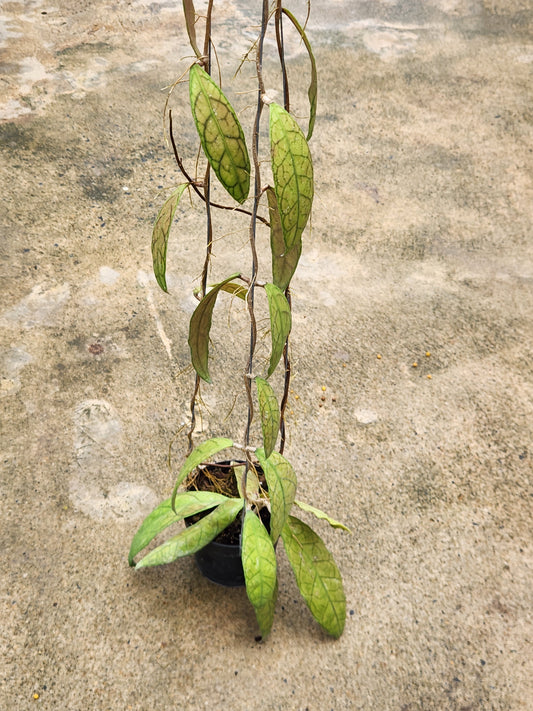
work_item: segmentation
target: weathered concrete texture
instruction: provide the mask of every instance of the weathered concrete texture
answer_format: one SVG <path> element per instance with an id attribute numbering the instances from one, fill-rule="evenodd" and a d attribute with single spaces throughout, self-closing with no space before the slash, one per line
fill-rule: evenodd
<path id="1" fill-rule="evenodd" d="M 126 564 L 129 542 L 145 512 L 170 491 L 174 478 L 165 465 L 169 443 L 186 416 L 191 384 L 186 339 L 204 237 L 199 208 L 181 206 L 169 249 L 169 296 L 159 291 L 151 275 L 149 241 L 154 214 L 179 177 L 161 131 L 165 88 L 186 68 L 187 44 L 178 2 L 34 1 L 1 4 L 1 224 L 2 596 L 0 709 L 91 709 L 215 709 L 513 710 L 533 708 L 531 637 L 532 262 L 531 257 L 533 12 L 526 0 L 404 0 L 315 2 L 309 29 L 320 71 L 319 114 L 313 144 L 317 186 L 313 223 L 294 285 L 294 373 L 288 454 L 300 476 L 300 496 L 349 524 L 352 536 L 318 526 L 343 572 L 349 612 L 344 635 L 337 643 L 325 638 L 308 615 L 280 551 L 280 593 L 273 633 L 265 644 L 255 644 L 255 620 L 242 590 L 222 590 L 205 581 L 188 558 L 159 570 L 135 573 Z M 227 375 L 245 361 L 245 317 L 234 304 L 229 331 L 225 305 L 213 333 L 212 387 L 205 387 L 204 433 L 243 436 L 242 395 L 229 419 L 223 420 L 239 388 Z M 222 66 L 234 66 L 253 34 L 258 12 L 246 1 L 223 3 L 217 40 Z M 245 227 L 236 215 L 217 215 L 213 280 L 249 266 Z M 183 87 L 176 88 L 172 102 L 182 154 L 194 166 L 195 141 Z M 289 42 L 293 80 L 309 76 L 304 51 L 295 40 Z M 295 110 L 305 117 L 305 86 L 294 92 Z M 241 111 L 251 99 L 236 93 L 227 76 L 228 90 Z M 182 434 L 174 445 L 175 467 L 186 449 Z M 249 136 L 252 110 L 241 112 Z M 269 87 L 279 80 L 267 61 Z"/>

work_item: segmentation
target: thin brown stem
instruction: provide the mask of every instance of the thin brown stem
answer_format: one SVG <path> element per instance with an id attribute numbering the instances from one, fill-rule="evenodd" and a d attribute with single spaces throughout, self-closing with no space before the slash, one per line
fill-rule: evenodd
<path id="1" fill-rule="evenodd" d="M 191 177 L 185 168 L 179 155 L 173 133 L 172 114 L 171 110 L 169 110 L 169 130 L 171 143 L 176 161 L 179 168 L 185 178 L 202 201 L 206 202 L 206 198 L 200 189 L 201 185 L 201 182 L 196 180 Z M 210 201 L 210 206 L 214 208 L 231 211 L 239 212 L 252 217 L 252 212 L 243 208 L 220 204 Z M 268 227 L 270 227 L 269 221 L 259 214 L 256 218 Z"/>

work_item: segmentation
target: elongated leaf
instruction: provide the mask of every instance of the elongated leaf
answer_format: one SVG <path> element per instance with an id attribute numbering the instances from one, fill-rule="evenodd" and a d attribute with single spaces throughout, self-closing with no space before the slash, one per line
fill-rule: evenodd
<path id="1" fill-rule="evenodd" d="M 311 65 L 311 80 L 308 92 L 308 96 L 310 104 L 310 114 L 308 128 L 307 141 L 309 141 L 312 135 L 316 118 L 317 98 L 317 72 L 316 63 L 312 49 L 305 32 L 292 13 L 284 7 L 282 11 L 291 21 L 299 33 L 303 41 L 308 53 Z"/>
<path id="2" fill-rule="evenodd" d="M 172 524 L 182 519 L 218 505 L 228 498 L 215 492 L 201 491 L 188 491 L 177 495 L 174 510 L 172 508 L 171 497 L 159 504 L 144 520 L 134 537 L 131 544 L 128 561 L 132 567 L 134 557 L 144 548 L 160 533 Z"/>
<path id="3" fill-rule="evenodd" d="M 341 522 L 337 521 L 322 511 L 306 503 L 294 500 L 294 502 L 298 507 L 304 511 L 311 513 L 319 519 L 325 520 L 331 527 L 341 529 L 351 533 L 351 530 L 343 524 Z"/>
<path id="4" fill-rule="evenodd" d="M 296 476 L 290 463 L 278 452 L 274 452 L 266 459 L 264 450 L 260 448 L 255 453 L 264 473 L 268 487 L 268 492 L 271 503 L 271 510 L 270 533 L 273 543 L 277 541 L 287 521 L 295 497 L 297 482 Z"/>
<path id="5" fill-rule="evenodd" d="M 268 458 L 272 452 L 275 446 L 279 432 L 280 416 L 280 409 L 273 389 L 267 381 L 257 376 L 255 379 L 257 389 L 260 412 L 265 456 Z"/>
<path id="6" fill-rule="evenodd" d="M 193 0 L 183 0 L 183 6 L 186 24 L 187 31 L 189 38 L 190 44 L 197 57 L 201 57 L 201 53 L 197 45 L 195 27 L 196 15 Z"/>
<path id="7" fill-rule="evenodd" d="M 163 291 L 167 292 L 166 278 L 166 259 L 169 233 L 179 201 L 188 183 L 178 186 L 171 194 L 164 203 L 157 216 L 153 229 L 151 246 L 154 274 L 159 285 Z"/>
<path id="8" fill-rule="evenodd" d="M 136 565 L 136 569 L 170 563 L 178 558 L 192 554 L 203 548 L 231 523 L 242 509 L 244 503 L 242 499 L 228 499 L 217 507 L 214 511 L 203 518 L 198 522 L 186 528 L 176 536 L 170 539 L 149 553 Z"/>
<path id="9" fill-rule="evenodd" d="M 225 292 L 229 293 L 245 301 L 248 289 L 242 285 L 231 282 L 222 285 L 221 290 Z"/>
<path id="10" fill-rule="evenodd" d="M 249 497 L 254 497 L 258 494 L 260 486 L 259 479 L 256 472 L 253 468 L 249 467 L 246 478 L 246 492 Z M 242 484 L 242 480 L 245 468 L 245 465 L 241 465 L 233 468 L 237 483 L 237 486 L 240 496 L 244 498 L 244 494 Z"/>
<path id="11" fill-rule="evenodd" d="M 340 573 L 331 555 L 318 535 L 304 523 L 290 515 L 281 535 L 288 558 L 295 575 L 299 589 L 313 616 L 326 632 L 336 638 L 340 637 L 344 628 L 346 613 L 346 602 Z"/>
<path id="12" fill-rule="evenodd" d="M 266 192 L 268 200 L 271 232 L 270 235 L 272 258 L 272 267 L 273 283 L 283 291 L 288 287 L 295 271 L 302 251 L 302 243 L 301 238 L 297 240 L 293 247 L 287 251 L 285 244 L 277 200 L 274 188 L 268 187 Z"/>
<path id="13" fill-rule="evenodd" d="M 248 198 L 250 184 L 250 162 L 243 131 L 233 108 L 221 89 L 199 65 L 192 65 L 189 74 L 189 87 L 191 108 L 204 153 L 218 178 L 223 186 L 236 201 L 242 203 Z"/>
<path id="14" fill-rule="evenodd" d="M 290 307 L 286 298 L 282 291 L 275 284 L 266 283 L 265 288 L 268 300 L 270 317 L 272 346 L 270 362 L 267 378 L 273 373 L 281 357 L 286 340 L 290 332 L 292 323 Z"/>
<path id="15" fill-rule="evenodd" d="M 222 288 L 238 275 L 238 273 L 229 277 L 225 280 L 217 284 L 205 295 L 196 308 L 191 318 L 189 328 L 189 337 L 188 342 L 190 347 L 192 364 L 199 376 L 208 383 L 212 382 L 208 370 L 209 348 L 209 336 L 212 320 L 212 315 L 218 294 Z"/>
<path id="16" fill-rule="evenodd" d="M 210 457 L 222 450 L 233 446 L 233 441 L 227 438 L 218 437 L 220 438 L 213 438 L 204 442 L 196 448 L 189 454 L 179 472 L 174 488 L 171 499 L 171 507 L 174 511 L 177 497 L 177 492 L 178 488 L 188 475 L 200 464 Z"/>
<path id="17" fill-rule="evenodd" d="M 249 510 L 245 514 L 242 536 L 242 561 L 248 598 L 253 606 L 263 638 L 267 636 L 270 631 L 272 625 L 275 602 L 275 596 L 277 592 L 277 580 L 276 571 L 277 567 L 275 551 L 271 540 L 264 526 L 256 514 Z"/>
<path id="18" fill-rule="evenodd" d="M 309 217 L 311 210 L 314 191 L 313 176 L 313 169 L 310 152 L 306 139 L 294 118 L 278 104 L 270 103 L 270 137 L 272 170 L 286 249 L 288 251 L 298 244 Z"/>

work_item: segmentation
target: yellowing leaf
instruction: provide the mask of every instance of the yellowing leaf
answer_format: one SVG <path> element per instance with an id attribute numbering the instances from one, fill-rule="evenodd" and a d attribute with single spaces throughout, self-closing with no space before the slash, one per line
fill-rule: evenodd
<path id="1" fill-rule="evenodd" d="M 302 243 L 301 238 L 297 240 L 293 247 L 287 251 L 285 244 L 277 200 L 274 188 L 268 187 L 266 192 L 268 200 L 270 221 L 270 235 L 272 258 L 272 269 L 273 283 L 283 291 L 288 287 L 295 271 L 302 251 Z"/>
<path id="2" fill-rule="evenodd" d="M 268 458 L 274 449 L 278 435 L 280 422 L 280 409 L 274 391 L 268 382 L 260 377 L 256 377 L 255 380 L 257 389 L 261 420 L 265 456 Z"/>
<path id="3" fill-rule="evenodd" d="M 274 452 L 266 459 L 264 449 L 257 449 L 255 453 L 262 468 L 268 487 L 268 493 L 271 504 L 270 534 L 273 542 L 277 541 L 287 521 L 295 497 L 297 482 L 296 476 L 290 463 L 278 452 Z"/>
<path id="4" fill-rule="evenodd" d="M 199 65 L 192 65 L 189 74 L 189 87 L 191 108 L 204 153 L 221 183 L 231 196 L 240 203 L 244 202 L 248 196 L 250 185 L 250 162 L 243 131 L 233 108 L 221 89 Z"/>
<path id="5" fill-rule="evenodd" d="M 225 280 L 213 286 L 211 290 L 205 295 L 196 308 L 191 318 L 189 328 L 189 337 L 188 341 L 191 354 L 191 361 L 193 366 L 200 377 L 208 383 L 212 382 L 208 371 L 209 349 L 209 336 L 212 320 L 212 315 L 218 293 L 239 274 L 234 274 Z"/>
<path id="6" fill-rule="evenodd" d="M 346 526 L 340 522 L 332 518 L 327 514 L 320 510 L 306 503 L 298 501 L 293 502 L 302 510 L 313 514 L 319 519 L 325 520 L 328 524 L 334 528 L 341 529 L 351 533 L 351 530 Z"/>
<path id="7" fill-rule="evenodd" d="M 179 201 L 188 184 L 186 183 L 178 186 L 171 194 L 164 203 L 157 216 L 153 229 L 151 246 L 154 274 L 159 285 L 167 293 L 166 276 L 166 258 L 169 233 Z"/>
<path id="8" fill-rule="evenodd" d="M 272 625 L 277 587 L 277 580 L 276 571 L 277 567 L 275 551 L 271 540 L 263 524 L 256 514 L 249 510 L 245 514 L 242 536 L 242 561 L 245 578 L 247 595 L 254 608 L 259 626 L 263 637 L 268 635 Z"/>
<path id="9" fill-rule="evenodd" d="M 210 457 L 222 450 L 230 447 L 234 444 L 231 439 L 220 437 L 207 440 L 198 446 L 189 454 L 179 472 L 174 488 L 171 499 L 171 506 L 174 511 L 177 498 L 177 492 L 178 488 L 188 475 L 200 464 Z"/>
<path id="10" fill-rule="evenodd" d="M 312 160 L 307 141 L 296 121 L 286 110 L 276 103 L 270 103 L 270 136 L 272 169 L 274 180 L 274 186 L 278 204 L 286 250 L 291 250 L 300 240 L 311 211 L 314 191 Z"/>
<path id="11" fill-rule="evenodd" d="M 312 49 L 305 32 L 293 14 L 284 7 L 282 11 L 291 21 L 299 33 L 308 52 L 311 65 L 311 80 L 308 92 L 308 96 L 310 104 L 310 114 L 308 128 L 307 141 L 309 141 L 312 135 L 316 116 L 317 100 L 317 74 L 316 63 Z"/>
<path id="12" fill-rule="evenodd" d="M 271 355 L 267 377 L 270 377 L 276 368 L 281 357 L 286 340 L 290 332 L 292 323 L 290 307 L 286 298 L 282 291 L 278 287 L 273 284 L 267 283 L 265 286 L 269 307 L 272 345 Z"/>
<path id="13" fill-rule="evenodd" d="M 299 589 L 313 616 L 326 632 L 336 638 L 340 637 L 344 628 L 346 613 L 346 602 L 340 573 L 330 553 L 319 536 L 304 523 L 295 517 L 289 516 L 281 535 L 288 558 L 295 575 Z"/>
<path id="14" fill-rule="evenodd" d="M 149 553 L 136 565 L 136 569 L 170 563 L 178 558 L 192 554 L 203 548 L 228 526 L 242 509 L 244 503 L 242 499 L 227 499 L 212 512 L 196 523 L 184 529 L 181 533 L 165 542 Z"/>
<path id="15" fill-rule="evenodd" d="M 144 548 L 160 533 L 172 524 L 182 519 L 218 505 L 226 499 L 224 495 L 213 492 L 203 491 L 187 491 L 177 495 L 173 510 L 171 498 L 167 499 L 160 504 L 146 517 L 132 540 L 129 556 L 129 565 L 133 565 L 133 558 Z"/>

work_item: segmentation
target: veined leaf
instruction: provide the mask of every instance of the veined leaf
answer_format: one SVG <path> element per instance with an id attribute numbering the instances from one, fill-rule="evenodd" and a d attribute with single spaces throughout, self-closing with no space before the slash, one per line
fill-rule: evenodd
<path id="1" fill-rule="evenodd" d="M 254 497 L 258 494 L 260 486 L 259 479 L 256 472 L 253 468 L 249 467 L 246 478 L 246 492 L 249 497 Z M 234 472 L 237 482 L 237 486 L 240 496 L 244 498 L 244 494 L 242 486 L 242 479 L 245 469 L 245 465 L 244 464 L 234 467 Z"/>
<path id="2" fill-rule="evenodd" d="M 237 283 L 229 282 L 231 283 L 226 283 L 222 285 L 221 290 L 225 292 L 229 293 L 243 300 L 246 300 L 247 291 L 248 291 L 247 287 Z"/>
<path id="3" fill-rule="evenodd" d="M 280 421 L 280 409 L 273 389 L 267 381 L 257 376 L 255 379 L 257 389 L 260 412 L 265 456 L 268 458 L 273 451 L 278 437 Z"/>
<path id="4" fill-rule="evenodd" d="M 294 500 L 294 502 L 298 507 L 304 511 L 311 513 L 319 519 L 327 521 L 329 525 L 335 528 L 341 529 L 351 533 L 351 530 L 346 526 L 340 522 L 332 518 L 328 515 L 322 511 L 306 503 Z"/>
<path id="5" fill-rule="evenodd" d="M 183 6 L 186 24 L 187 31 L 189 38 L 190 44 L 197 57 L 201 57 L 201 53 L 197 45 L 195 27 L 196 15 L 193 0 L 183 0 Z"/>
<path id="6" fill-rule="evenodd" d="M 346 602 L 340 573 L 330 553 L 319 536 L 309 527 L 297 518 L 289 516 L 281 535 L 288 558 L 295 575 L 299 589 L 314 618 L 326 632 L 336 638 L 340 637 L 344 628 L 346 613 Z"/>
<path id="7" fill-rule="evenodd" d="M 225 280 L 217 284 L 205 295 L 196 308 L 191 318 L 189 328 L 189 337 L 188 342 L 190 347 L 192 364 L 199 376 L 208 383 L 212 382 L 208 370 L 209 348 L 209 336 L 212 320 L 212 315 L 218 294 L 222 288 L 238 275 L 238 273 L 229 277 Z"/>
<path id="8" fill-rule="evenodd" d="M 167 292 L 166 278 L 166 258 L 169 234 L 170 230 L 179 201 L 184 191 L 187 187 L 189 183 L 185 183 L 178 186 L 165 201 L 157 216 L 153 229 L 151 246 L 154 274 L 159 285 L 163 291 Z"/>
<path id="9" fill-rule="evenodd" d="M 231 196 L 241 204 L 247 199 L 250 186 L 250 162 L 243 131 L 233 108 L 221 89 L 199 65 L 193 65 L 189 72 L 189 87 L 191 108 L 204 153 L 221 183 Z"/>
<path id="10" fill-rule="evenodd" d="M 314 190 L 312 161 L 307 141 L 296 121 L 286 110 L 276 103 L 270 103 L 270 136 L 272 169 L 274 180 L 274 186 L 279 208 L 286 250 L 291 250 L 300 240 L 311 211 Z"/>
<path id="11" fill-rule="evenodd" d="M 207 459 L 220 451 L 233 445 L 233 441 L 227 438 L 220 437 L 213 438 L 204 442 L 197 447 L 189 454 L 179 472 L 171 498 L 171 507 L 174 511 L 177 497 L 177 491 L 179 486 L 185 479 L 196 467 Z"/>
<path id="12" fill-rule="evenodd" d="M 316 63 L 312 49 L 305 32 L 293 14 L 285 8 L 282 8 L 282 12 L 289 18 L 299 33 L 308 53 L 311 65 L 311 82 L 308 91 L 308 96 L 310 104 L 310 114 L 308 128 L 308 132 L 306 140 L 309 141 L 312 135 L 316 118 L 317 98 L 317 72 Z"/>
<path id="13" fill-rule="evenodd" d="M 257 449 L 255 453 L 264 473 L 268 488 L 268 492 L 271 504 L 270 536 L 273 542 L 277 541 L 287 521 L 295 497 L 297 482 L 296 476 L 290 463 L 278 452 L 274 452 L 266 459 L 264 449 Z"/>
<path id="14" fill-rule="evenodd" d="M 128 561 L 132 567 L 134 557 L 144 548 L 160 533 L 172 524 L 182 519 L 218 505 L 228 498 L 223 495 L 215 492 L 201 491 L 188 491 L 177 495 L 173 509 L 170 497 L 157 506 L 144 520 L 134 537 L 131 544 Z"/>
<path id="15" fill-rule="evenodd" d="M 257 515 L 248 509 L 245 515 L 242 536 L 242 561 L 245 578 L 247 595 L 254 608 L 262 636 L 266 637 L 269 633 L 272 625 L 275 602 L 275 597 L 277 592 L 276 559 L 275 551 L 271 540 L 264 526 Z"/>
<path id="16" fill-rule="evenodd" d="M 266 192 L 268 200 L 270 223 L 270 237 L 272 257 L 272 267 L 273 283 L 283 291 L 288 287 L 297 266 L 302 250 L 302 243 L 301 238 L 297 240 L 293 247 L 287 251 L 285 244 L 277 200 L 274 188 L 268 187 Z"/>
<path id="17" fill-rule="evenodd" d="M 212 512 L 196 523 L 186 528 L 176 536 L 170 539 L 149 553 L 136 565 L 136 569 L 169 563 L 180 557 L 192 554 L 204 547 L 210 542 L 233 521 L 242 509 L 244 503 L 243 499 L 227 499 Z"/>
<path id="18" fill-rule="evenodd" d="M 268 300 L 270 317 L 272 346 L 270 362 L 267 377 L 273 373 L 281 357 L 286 340 L 290 332 L 292 323 L 290 307 L 286 298 L 282 291 L 275 284 L 266 283 L 265 288 Z"/>

